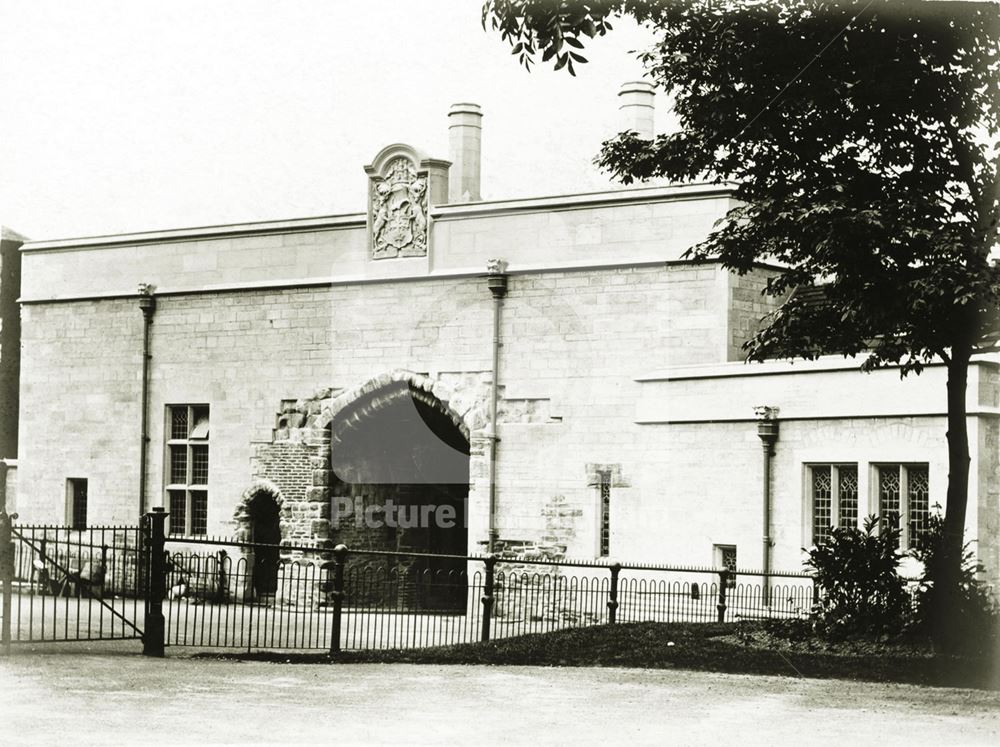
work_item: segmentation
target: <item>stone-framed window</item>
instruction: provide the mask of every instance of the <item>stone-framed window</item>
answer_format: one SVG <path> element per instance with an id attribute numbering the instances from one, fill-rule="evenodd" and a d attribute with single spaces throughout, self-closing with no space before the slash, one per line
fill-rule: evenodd
<path id="1" fill-rule="evenodd" d="M 610 556 L 611 514 L 611 470 L 603 470 L 598 473 L 600 529 L 599 540 L 599 557 L 606 557 Z"/>
<path id="2" fill-rule="evenodd" d="M 820 544 L 828 539 L 834 527 L 857 527 L 859 502 L 858 487 L 858 467 L 856 463 L 807 464 L 807 491 L 810 520 L 810 542 L 815 545 Z"/>
<path id="3" fill-rule="evenodd" d="M 929 501 L 929 465 L 925 463 L 874 464 L 874 488 L 880 527 L 901 527 L 901 549 L 908 549 L 914 546 L 917 537 L 925 529 L 930 510 Z"/>
<path id="4" fill-rule="evenodd" d="M 627 490 L 630 486 L 629 481 L 622 471 L 622 466 L 617 463 L 587 463 L 586 468 L 587 484 L 593 495 L 593 549 L 595 558 L 610 558 L 616 532 L 620 531 L 620 523 L 616 530 L 615 515 L 616 499 L 621 499 L 621 489 Z"/>
<path id="5" fill-rule="evenodd" d="M 171 405 L 167 407 L 165 472 L 166 492 L 166 507 L 170 515 L 168 519 L 168 532 L 172 535 L 207 535 L 209 452 L 209 406 L 205 404 L 189 405 Z"/>
<path id="6" fill-rule="evenodd" d="M 736 584 L 737 558 L 737 546 L 728 544 L 713 544 L 713 561 L 716 568 L 723 568 L 731 572 L 728 577 L 727 584 L 727 588 L 735 588 Z"/>
<path id="7" fill-rule="evenodd" d="M 86 478 L 68 478 L 66 482 L 66 510 L 68 522 L 73 529 L 85 529 L 87 525 L 88 491 L 88 482 Z"/>

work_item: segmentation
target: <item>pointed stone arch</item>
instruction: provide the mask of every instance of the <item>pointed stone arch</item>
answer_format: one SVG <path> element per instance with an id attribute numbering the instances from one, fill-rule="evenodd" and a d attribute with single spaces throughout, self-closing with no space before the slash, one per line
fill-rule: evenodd
<path id="1" fill-rule="evenodd" d="M 465 418 L 453 409 L 446 398 L 441 396 L 443 387 L 428 376 L 403 369 L 396 369 L 372 378 L 359 386 L 341 393 L 330 401 L 315 422 L 315 428 L 329 428 L 331 444 L 337 443 L 343 435 L 362 419 L 388 407 L 401 398 L 406 397 L 437 410 L 449 418 L 468 443 L 471 429 Z"/>
<path id="2" fill-rule="evenodd" d="M 460 557 L 468 552 L 468 521 L 472 448 L 469 424 L 439 393 L 435 380 L 423 374 L 397 369 L 372 378 L 330 400 L 314 422 L 314 428 L 324 428 L 329 434 L 330 460 L 329 493 L 336 508 L 331 527 L 333 540 L 356 549 L 414 554 L 379 559 L 392 567 L 395 580 L 379 601 L 428 609 L 465 609 L 465 587 L 422 583 L 429 578 L 457 578 L 466 568 Z M 354 562 L 365 563 L 371 560 L 360 555 Z"/>
<path id="3" fill-rule="evenodd" d="M 490 373 L 482 370 L 420 373 L 404 369 L 393 369 L 369 378 L 354 387 L 324 387 L 303 398 L 283 400 L 275 418 L 271 439 L 253 443 L 251 470 L 252 477 L 276 490 L 283 500 L 282 533 L 284 541 L 296 544 L 330 541 L 333 504 L 331 485 L 337 481 L 331 470 L 331 442 L 334 437 L 341 439 L 363 420 L 397 403 L 405 397 L 445 419 L 471 450 L 470 460 L 477 461 L 476 474 L 485 474 L 483 466 L 488 409 Z M 481 480 L 470 480 L 470 491 L 481 490 Z"/>

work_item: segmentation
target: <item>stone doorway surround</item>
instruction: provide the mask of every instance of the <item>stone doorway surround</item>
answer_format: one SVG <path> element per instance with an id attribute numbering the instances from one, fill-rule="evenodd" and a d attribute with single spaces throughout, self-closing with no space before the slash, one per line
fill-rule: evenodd
<path id="1" fill-rule="evenodd" d="M 279 543 L 284 536 L 286 527 L 281 492 L 272 481 L 264 479 L 256 479 L 243 493 L 234 513 L 234 520 L 236 524 L 235 539 L 241 543 L 263 542 L 269 545 Z M 241 594 L 243 599 L 250 600 L 274 594 L 277 588 L 279 551 L 272 548 L 260 548 L 247 544 L 242 549 L 242 555 L 245 559 L 246 569 L 243 580 L 243 588 L 229 590 Z"/>

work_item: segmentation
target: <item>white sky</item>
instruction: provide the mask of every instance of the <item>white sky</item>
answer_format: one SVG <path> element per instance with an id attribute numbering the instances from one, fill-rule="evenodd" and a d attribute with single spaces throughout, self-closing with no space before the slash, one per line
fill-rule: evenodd
<path id="1" fill-rule="evenodd" d="M 478 102 L 484 109 L 483 198 L 488 199 L 596 190 L 608 184 L 590 163 L 603 140 L 619 129 L 617 93 L 621 83 L 641 77 L 642 67 L 628 51 L 646 47 L 652 36 L 625 22 L 583 52 L 592 62 L 579 66 L 577 78 L 539 67 L 528 75 L 496 35 L 481 30 L 479 0 L 359 1 L 153 0 L 0 0 L 0 223 L 35 239 L 357 212 L 366 210 L 364 167 L 385 144 L 407 142 L 435 157 L 447 158 L 447 109 L 458 100 Z M 660 101 L 659 122 L 666 118 L 666 106 Z"/>

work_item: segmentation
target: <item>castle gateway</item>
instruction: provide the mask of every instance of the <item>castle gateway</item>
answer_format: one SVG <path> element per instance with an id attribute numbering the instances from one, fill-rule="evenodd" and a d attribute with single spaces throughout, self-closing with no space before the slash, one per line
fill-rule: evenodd
<path id="1" fill-rule="evenodd" d="M 23 244 L 21 293 L 22 345 L 17 509 L 26 523 L 68 523 L 82 507 L 87 524 L 131 523 L 152 506 L 166 506 L 172 536 L 252 534 L 282 541 L 331 540 L 355 547 L 460 554 L 492 549 L 541 556 L 800 569 L 803 551 L 836 525 L 859 525 L 867 514 L 899 515 L 905 546 L 946 492 L 947 472 L 944 369 L 938 365 L 902 381 L 894 369 L 862 376 L 851 359 L 744 365 L 740 347 L 774 305 L 761 291 L 774 271 L 763 265 L 744 276 L 682 258 L 734 204 L 729 187 L 709 184 L 669 185 L 530 199 L 482 201 L 479 189 L 481 113 L 474 104 L 459 104 L 449 113 L 451 160 L 434 159 L 403 143 L 385 147 L 367 167 L 367 210 L 355 214 Z M 967 393 L 972 461 L 968 531 L 990 582 L 999 582 L 1000 446 L 1000 373 L 994 358 L 973 364 Z M 650 90 L 632 85 L 622 92 L 631 129 L 647 131 Z"/>

